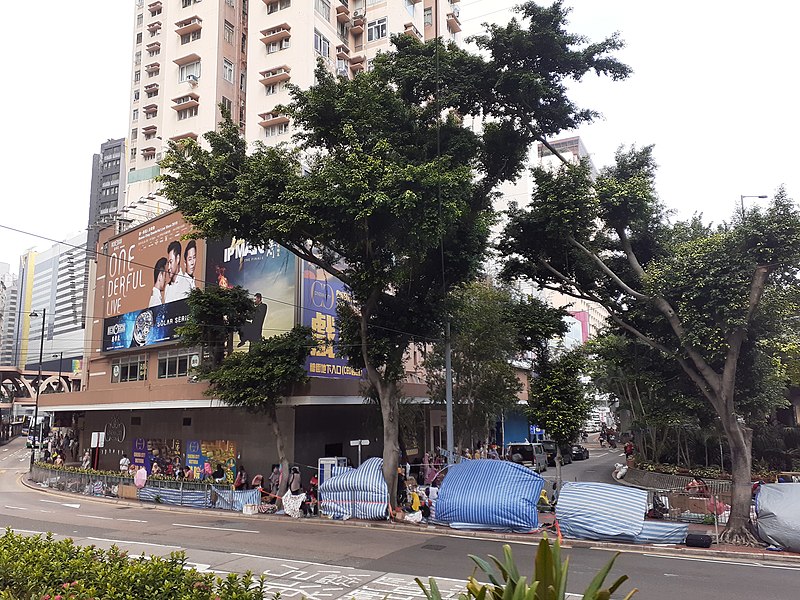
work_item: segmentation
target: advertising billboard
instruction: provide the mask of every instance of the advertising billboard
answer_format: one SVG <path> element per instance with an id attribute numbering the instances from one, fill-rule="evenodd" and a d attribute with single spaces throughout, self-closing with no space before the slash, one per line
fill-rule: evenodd
<path id="1" fill-rule="evenodd" d="M 177 338 L 176 329 L 187 321 L 188 307 L 185 298 L 195 286 L 202 287 L 202 269 L 205 247 L 203 240 L 186 240 L 182 238 L 193 230 L 178 212 L 173 212 L 108 241 L 98 259 L 100 263 L 98 285 L 104 289 L 103 314 L 104 318 L 103 351 L 145 346 Z"/>
<path id="2" fill-rule="evenodd" d="M 256 309 L 253 320 L 234 334 L 235 347 L 242 349 L 249 349 L 249 342 L 287 332 L 293 328 L 296 318 L 298 262 L 295 256 L 280 245 L 273 243 L 259 247 L 249 245 L 245 241 L 234 238 L 222 240 L 207 241 L 207 253 L 206 272 L 208 281 L 227 288 L 237 286 L 247 289 L 254 298 Z"/>
<path id="3" fill-rule="evenodd" d="M 316 339 L 322 343 L 318 348 L 312 349 L 306 363 L 308 375 L 312 377 L 361 379 L 362 374 L 361 370 L 350 367 L 346 358 L 338 357 L 336 353 L 336 345 L 339 340 L 339 333 L 336 324 L 337 307 L 339 300 L 350 301 L 350 292 L 341 281 L 315 265 L 304 261 L 302 284 L 302 313 L 301 324 L 311 328 Z"/>

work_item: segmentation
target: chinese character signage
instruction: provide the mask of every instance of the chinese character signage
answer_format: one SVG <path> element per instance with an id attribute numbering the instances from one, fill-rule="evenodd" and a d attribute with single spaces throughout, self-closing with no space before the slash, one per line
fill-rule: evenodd
<path id="1" fill-rule="evenodd" d="M 301 323 L 313 330 L 314 336 L 321 344 L 318 348 L 312 349 L 306 365 L 309 376 L 314 377 L 343 378 L 353 378 L 358 379 L 362 377 L 361 370 L 350 367 L 346 358 L 337 357 L 335 348 L 340 336 L 336 327 L 337 304 L 339 300 L 350 301 L 350 292 L 341 281 L 314 265 L 304 262 L 302 288 L 303 286 L 302 316 Z"/>
<path id="2" fill-rule="evenodd" d="M 185 323 L 189 308 L 184 298 L 197 286 L 202 287 L 202 255 L 204 248 L 203 240 L 187 240 L 183 238 L 193 229 L 178 212 L 171 212 L 108 241 L 99 257 L 98 289 L 103 289 L 103 351 L 143 346 L 176 339 L 178 327 Z"/>
<path id="3" fill-rule="evenodd" d="M 255 341 L 291 330 L 295 323 L 296 305 L 297 258 L 286 249 L 274 243 L 264 246 L 251 246 L 241 239 L 207 241 L 207 260 L 206 271 L 209 282 L 225 287 L 241 286 L 250 292 L 257 304 L 253 319 L 233 335 L 235 346 L 247 350 L 250 342 Z"/>

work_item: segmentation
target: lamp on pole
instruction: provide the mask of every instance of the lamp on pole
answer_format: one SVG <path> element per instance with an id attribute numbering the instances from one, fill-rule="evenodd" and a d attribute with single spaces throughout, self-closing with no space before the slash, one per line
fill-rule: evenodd
<path id="1" fill-rule="evenodd" d="M 769 197 L 766 195 L 740 195 L 740 200 L 742 216 L 744 216 L 745 209 L 744 200 L 746 198 L 752 198 L 765 199 Z"/>
<path id="2" fill-rule="evenodd" d="M 42 378 L 43 347 L 45 331 L 46 308 L 42 308 L 42 322 L 40 340 L 40 347 L 38 367 L 38 378 L 36 390 L 35 407 L 33 424 L 34 430 L 34 437 L 30 460 L 31 470 L 34 463 L 37 445 L 41 443 L 40 437 L 40 430 L 38 433 L 36 430 L 38 419 L 39 398 L 40 394 Z M 39 316 L 37 312 L 33 311 L 29 316 L 35 318 Z"/>
<path id="3" fill-rule="evenodd" d="M 61 387 L 62 367 L 63 355 L 63 351 L 57 354 L 52 354 L 51 357 L 54 358 L 57 356 L 59 357 L 59 371 L 57 388 L 56 392 Z M 67 391 L 72 391 L 68 389 L 67 389 Z"/>

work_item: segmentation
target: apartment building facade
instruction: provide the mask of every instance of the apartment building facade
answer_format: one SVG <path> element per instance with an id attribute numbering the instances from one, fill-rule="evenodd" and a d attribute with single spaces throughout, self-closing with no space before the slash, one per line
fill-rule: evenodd
<path id="1" fill-rule="evenodd" d="M 10 265 L 6 263 L 0 263 L 0 366 L 11 366 L 15 365 L 13 349 L 14 349 L 14 336 L 18 313 L 18 303 L 19 291 L 17 275 L 10 272 Z"/>

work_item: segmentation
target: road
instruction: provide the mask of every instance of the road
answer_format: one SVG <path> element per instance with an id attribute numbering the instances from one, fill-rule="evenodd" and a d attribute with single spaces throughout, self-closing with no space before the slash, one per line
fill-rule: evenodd
<path id="1" fill-rule="evenodd" d="M 435 576 L 447 597 L 456 597 L 472 567 L 467 555 L 501 554 L 503 541 L 444 534 L 434 528 L 392 529 L 310 519 L 297 521 L 286 518 L 176 510 L 94 500 L 82 496 L 66 497 L 23 487 L 18 480 L 27 469 L 28 455 L 19 439 L 0 449 L 0 526 L 31 534 L 49 532 L 74 539 L 78 544 L 108 547 L 114 544 L 132 553 L 163 554 L 182 549 L 197 568 L 225 572 L 253 571 L 266 574 L 272 589 L 287 598 L 382 600 L 414 600 L 422 596 L 412 578 Z M 612 575 L 628 574 L 643 598 L 656 600 L 703 596 L 704 600 L 794 599 L 800 582 L 800 567 L 763 563 L 681 557 L 631 551 L 620 555 Z M 614 555 L 605 549 L 568 549 L 571 563 L 568 591 L 581 593 L 598 569 Z M 565 479 L 596 473 L 599 478 L 618 457 L 597 451 L 589 460 L 564 467 Z M 521 569 L 529 572 L 535 550 L 534 540 L 511 543 Z"/>

